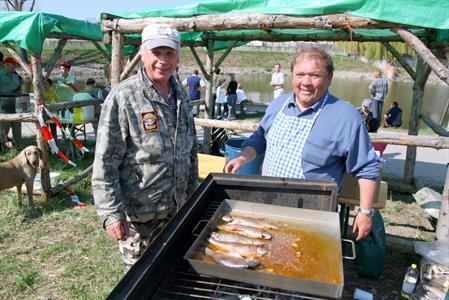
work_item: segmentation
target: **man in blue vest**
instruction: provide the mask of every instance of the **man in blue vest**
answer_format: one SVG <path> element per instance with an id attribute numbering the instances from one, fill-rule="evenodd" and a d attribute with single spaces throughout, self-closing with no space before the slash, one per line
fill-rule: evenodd
<path id="1" fill-rule="evenodd" d="M 200 100 L 201 98 L 201 89 L 206 86 L 205 82 L 204 81 L 198 74 L 198 70 L 196 68 L 194 71 L 193 69 L 193 74 L 187 78 L 183 80 L 182 84 L 188 87 L 188 93 L 190 101 Z M 192 108 L 193 115 L 196 117 L 198 115 L 199 111 L 199 105 L 194 105 Z"/>

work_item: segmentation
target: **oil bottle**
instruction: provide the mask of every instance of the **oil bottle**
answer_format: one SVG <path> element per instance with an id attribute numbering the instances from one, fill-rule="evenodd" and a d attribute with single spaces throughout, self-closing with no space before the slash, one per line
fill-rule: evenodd
<path id="1" fill-rule="evenodd" d="M 412 264 L 410 267 L 409 266 L 405 275 L 401 291 L 401 295 L 405 298 L 409 299 L 410 294 L 412 294 L 416 286 L 416 285 L 418 278 L 419 272 L 416 264 Z"/>

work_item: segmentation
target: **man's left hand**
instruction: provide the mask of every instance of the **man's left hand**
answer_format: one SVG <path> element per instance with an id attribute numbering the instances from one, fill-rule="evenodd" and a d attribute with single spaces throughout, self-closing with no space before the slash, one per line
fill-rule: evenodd
<path id="1" fill-rule="evenodd" d="M 353 226 L 353 233 L 358 232 L 356 239 L 356 241 L 357 241 L 361 240 L 367 236 L 368 236 L 371 231 L 372 227 L 372 218 L 363 214 L 359 213 L 358 215 L 357 213 Z"/>

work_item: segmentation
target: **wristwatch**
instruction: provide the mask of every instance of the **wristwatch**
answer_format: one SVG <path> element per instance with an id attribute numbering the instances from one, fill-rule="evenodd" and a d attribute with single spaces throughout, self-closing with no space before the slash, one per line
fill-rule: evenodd
<path id="1" fill-rule="evenodd" d="M 375 210 L 374 208 L 369 209 L 359 208 L 358 209 L 358 213 L 360 213 L 364 215 L 372 218 L 374 216 Z"/>

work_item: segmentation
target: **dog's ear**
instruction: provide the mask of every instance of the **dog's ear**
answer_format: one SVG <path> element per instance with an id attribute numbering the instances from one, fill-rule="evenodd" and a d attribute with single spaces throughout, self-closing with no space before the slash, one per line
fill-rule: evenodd
<path id="1" fill-rule="evenodd" d="M 22 165 L 27 165 L 28 163 L 28 158 L 26 153 L 27 149 L 25 149 L 27 148 L 23 149 L 19 155 L 20 160 Z"/>

